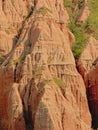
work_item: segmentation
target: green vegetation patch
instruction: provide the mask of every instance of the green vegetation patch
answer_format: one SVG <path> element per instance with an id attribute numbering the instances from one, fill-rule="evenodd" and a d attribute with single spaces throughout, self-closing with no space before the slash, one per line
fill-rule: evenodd
<path id="1" fill-rule="evenodd" d="M 37 10 L 38 15 L 39 14 L 42 14 L 44 17 L 48 12 L 51 13 L 53 12 L 49 9 L 45 7 L 41 7 L 41 8 Z"/>
<path id="2" fill-rule="evenodd" d="M 73 34 L 74 34 L 76 41 L 76 42 L 73 48 L 72 49 L 73 54 L 76 59 L 79 58 L 79 57 L 83 50 L 87 42 L 87 36 L 85 32 L 86 24 L 82 24 L 79 26 L 74 23 L 76 22 L 73 22 L 69 24 L 69 27 Z"/>
<path id="3" fill-rule="evenodd" d="M 38 68 L 34 73 L 32 77 L 33 79 L 43 74 L 41 73 L 46 69 L 44 68 L 46 67 L 42 66 Z"/>
<path id="4" fill-rule="evenodd" d="M 53 79 L 56 84 L 61 88 L 65 88 L 66 87 L 65 83 L 59 78 L 55 77 Z"/>
<path id="5" fill-rule="evenodd" d="M 17 63 L 22 62 L 23 63 L 24 62 L 27 55 L 31 53 L 30 52 L 29 50 L 25 50 L 21 56 L 20 57 L 13 60 L 14 64 L 19 64 Z"/>
<path id="6" fill-rule="evenodd" d="M 18 64 L 20 60 L 20 58 L 15 59 L 13 60 L 14 64 Z"/>
<path id="7" fill-rule="evenodd" d="M 64 7 L 69 7 L 71 3 L 68 1 L 64 1 Z"/>
<path id="8" fill-rule="evenodd" d="M 94 29 L 94 36 L 98 41 L 98 0 L 88 0 L 88 4 L 90 11 L 90 15 L 88 19 L 89 24 L 92 29 L 93 31 Z"/>
<path id="9" fill-rule="evenodd" d="M 88 29 L 89 25 L 88 19 L 85 23 L 79 23 L 81 24 L 77 23 L 77 18 L 79 14 L 80 13 L 84 3 L 84 0 L 79 0 L 78 2 L 78 6 L 76 10 L 74 12 L 75 7 L 77 6 L 77 2 L 69 2 L 74 5 L 69 7 L 71 8 L 68 7 L 67 10 L 69 14 L 70 18 L 70 22 L 71 21 L 68 26 L 73 34 L 74 34 L 75 38 L 75 44 L 72 49 L 73 54 L 76 60 L 77 59 L 78 59 L 81 53 L 82 53 L 85 46 L 87 42 L 88 37 L 87 30 L 88 32 L 87 27 Z"/>
<path id="10" fill-rule="evenodd" d="M 71 23 L 69 25 L 70 30 L 71 30 L 75 37 L 76 41 L 75 45 L 72 49 L 74 57 L 77 59 L 79 57 L 83 50 L 87 42 L 88 37 L 92 35 L 97 39 L 98 39 L 98 13 L 97 15 L 98 9 L 98 1 L 96 0 L 90 0 L 88 1 L 88 5 L 90 10 L 90 15 L 85 23 L 81 23 L 80 25 L 77 25 L 76 20 L 78 15 L 80 11 L 82 6 L 83 6 L 83 0 L 79 0 L 79 5 L 77 6 L 79 6 L 76 12 L 74 13 L 70 13 L 71 21 Z"/>

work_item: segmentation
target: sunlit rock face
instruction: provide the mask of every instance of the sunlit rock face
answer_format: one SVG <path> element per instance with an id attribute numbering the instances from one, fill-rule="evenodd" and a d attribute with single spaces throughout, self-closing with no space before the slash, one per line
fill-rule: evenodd
<path id="1" fill-rule="evenodd" d="M 1 44 L 0 49 L 5 50 L 4 56 L 4 60 L 1 64 L 0 69 L 0 96 L 0 103 L 1 101 L 0 110 L 0 120 L 2 125 L 0 126 L 2 130 L 70 130 L 91 130 L 91 118 L 87 102 L 85 86 L 82 77 L 79 73 L 76 68 L 75 61 L 71 49 L 71 47 L 75 39 L 73 35 L 68 28 L 67 25 L 70 21 L 67 12 L 63 6 L 63 0 L 36 0 L 32 1 L 16 0 L 13 4 L 10 0 L 6 1 L 0 1 L 1 6 L 0 6 L 3 18 L 1 20 L 2 23 L 3 19 L 7 19 L 6 22 L 6 26 L 16 27 L 15 28 L 16 31 L 11 32 L 9 29 L 10 34 L 5 34 L 6 31 L 2 29 L 2 33 L 7 36 L 3 39 L 6 44 Z M 14 21 L 20 21 L 19 25 L 18 23 L 14 25 Z M 9 43 L 5 42 L 7 38 L 6 37 L 9 37 Z M 29 14 L 27 13 L 29 8 L 31 10 Z M 5 49 L 8 47 L 9 45 L 9 49 Z"/>

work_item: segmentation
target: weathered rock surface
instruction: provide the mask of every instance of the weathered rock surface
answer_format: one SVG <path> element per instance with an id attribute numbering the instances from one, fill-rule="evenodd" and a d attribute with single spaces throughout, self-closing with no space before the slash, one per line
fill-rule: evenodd
<path id="1" fill-rule="evenodd" d="M 89 105 L 91 114 L 92 114 L 92 124 L 93 128 L 97 129 L 98 127 L 98 63 L 97 63 L 95 68 L 92 68 L 89 72 L 86 77 L 86 83 L 87 93 Z"/>
<path id="2" fill-rule="evenodd" d="M 8 8 L 8 13 L 5 11 L 7 15 L 4 17 L 9 21 L 8 23 L 13 24 L 13 21 L 20 20 L 22 24 L 24 14 L 27 16 L 27 7 L 32 5 L 32 8 L 34 5 L 34 9 L 28 17 L 21 26 L 15 25 L 15 27 L 19 29 L 22 26 L 22 29 L 18 36 L 18 38 L 15 43 L 11 44 L 10 45 L 11 41 L 8 42 L 10 49 L 5 53 L 9 52 L 9 53 L 5 61 L 1 64 L 0 68 L 1 72 L 0 77 L 0 100 L 1 104 L 0 108 L 0 117 L 1 123 L 4 118 L 4 121 L 8 120 L 6 127 L 4 122 L 1 128 L 3 130 L 57 130 L 90 130 L 91 124 L 91 119 L 87 103 L 85 86 L 83 80 L 81 76 L 76 69 L 74 58 L 72 53 L 70 47 L 75 40 L 73 35 L 67 27 L 67 23 L 70 21 L 67 13 L 63 7 L 63 0 L 59 0 L 55 1 L 47 0 L 46 1 L 42 0 L 39 1 L 35 0 L 33 4 L 26 5 L 32 2 L 29 0 L 27 2 L 22 0 L 18 2 L 18 0 L 15 1 L 15 6 L 12 6 L 11 1 L 9 0 L 4 2 L 2 0 L 0 4 L 3 5 L 1 11 L 3 14 L 5 8 Z M 13 15 L 16 14 L 12 18 L 11 10 L 9 9 L 13 9 Z M 1 45 L 1 49 L 4 48 L 5 50 L 6 43 L 5 46 Z M 16 36 L 17 32 L 10 36 Z M 8 90 L 5 92 L 6 86 Z M 1 101 L 4 100 L 4 102 Z"/>
<path id="3" fill-rule="evenodd" d="M 98 52 L 97 45 L 98 47 L 98 42 L 95 38 L 91 37 L 90 37 L 86 46 L 79 59 L 77 63 L 78 68 L 80 73 L 81 73 L 82 77 L 84 78 L 87 73 L 89 72 L 92 67 L 93 62 L 95 61 L 98 56 Z M 93 66 L 94 68 L 94 65 Z"/>
<path id="4" fill-rule="evenodd" d="M 23 108 L 22 101 L 20 97 L 20 95 L 18 89 L 19 85 L 15 83 L 14 83 L 11 88 L 9 96 L 10 108 L 10 128 L 8 129 L 17 130 L 26 130 L 25 122 L 23 116 Z"/>
<path id="5" fill-rule="evenodd" d="M 87 0 L 84 0 L 83 6 L 81 10 L 77 19 L 77 22 L 80 23 L 85 23 L 87 19 L 90 14 L 90 11 L 87 5 Z"/>
<path id="6" fill-rule="evenodd" d="M 98 42 L 95 38 L 91 37 L 90 38 L 88 41 L 88 43 L 82 54 L 81 53 L 80 59 L 79 59 L 77 64 L 78 66 L 79 71 L 84 79 L 86 85 L 87 93 L 88 100 L 90 109 L 92 116 L 92 125 L 95 129 L 96 128 L 98 127 L 98 92 L 97 88 L 98 89 L 97 85 L 98 79 L 97 75 L 98 69 L 98 64 L 97 66 L 98 62 L 97 64 L 98 60 Z"/>
<path id="7" fill-rule="evenodd" d="M 0 67 L 0 129 L 5 130 L 7 130 L 9 126 L 10 122 L 9 119 L 10 121 L 9 110 L 10 105 L 9 102 L 10 104 L 9 99 L 9 95 L 11 88 L 12 85 L 14 81 L 13 70 L 11 67 L 4 67 L 1 69 Z"/>

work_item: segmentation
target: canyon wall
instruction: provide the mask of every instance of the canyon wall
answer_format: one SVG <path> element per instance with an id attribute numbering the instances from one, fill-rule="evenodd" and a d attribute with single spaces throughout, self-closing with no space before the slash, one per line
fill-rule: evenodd
<path id="1" fill-rule="evenodd" d="M 98 106 L 98 89 L 97 85 L 98 79 L 97 75 L 98 71 L 98 52 L 97 45 L 98 47 L 98 42 L 94 37 L 90 37 L 85 48 L 80 57 L 77 64 L 79 71 L 81 74 L 85 82 L 86 89 L 87 91 L 87 95 L 90 111 L 92 115 L 92 125 L 95 129 L 96 128 L 98 127 L 98 108 L 97 110 Z"/>
<path id="2" fill-rule="evenodd" d="M 0 101 L 0 129 L 5 130 L 91 130 L 91 118 L 87 102 L 85 85 L 82 77 L 79 73 L 76 68 L 75 60 L 72 53 L 71 48 L 75 41 L 74 35 L 72 34 L 67 26 L 70 21 L 69 16 L 64 8 L 63 4 L 64 0 L 36 0 L 32 1 L 30 0 L 26 1 L 22 0 L 18 1 L 18 0 L 13 1 L 9 0 L 2 1 L 0 3 L 0 15 L 2 15 L 2 19 L 0 19 L 0 48 L 1 52 L 0 63 Z"/>

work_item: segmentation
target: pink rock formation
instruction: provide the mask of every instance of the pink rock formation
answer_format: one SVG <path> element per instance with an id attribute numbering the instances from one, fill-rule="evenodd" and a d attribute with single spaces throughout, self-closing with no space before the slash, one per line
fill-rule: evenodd
<path id="1" fill-rule="evenodd" d="M 98 62 L 97 60 L 95 68 L 92 68 L 89 72 L 86 77 L 86 83 L 87 93 L 89 105 L 91 114 L 92 114 L 92 124 L 93 128 L 97 129 L 98 127 Z"/>
<path id="2" fill-rule="evenodd" d="M 14 45 L 12 50 L 7 57 L 7 59 L 3 62 L 1 66 L 0 82 L 0 99 L 1 105 L 0 114 L 1 112 L 0 120 L 4 119 L 8 121 L 6 128 L 3 124 L 1 128 L 3 130 L 23 130 L 27 129 L 36 130 L 72 130 L 91 130 L 91 119 L 87 103 L 85 86 L 83 80 L 81 76 L 76 69 L 74 58 L 72 53 L 70 47 L 74 41 L 74 37 L 67 27 L 67 23 L 69 22 L 69 17 L 63 6 L 63 0 L 45 0 L 40 0 L 33 3 L 34 9 L 29 16 L 24 22 L 20 33 L 15 45 Z M 14 20 L 22 21 L 24 16 L 27 12 L 27 7 L 31 7 L 31 1 L 29 0 L 27 2 L 22 0 L 20 2 L 17 0 L 12 4 L 10 0 L 3 2 L 3 0 L 0 4 L 4 6 L 6 17 L 10 24 L 14 24 Z M 5 96 L 4 95 L 4 91 L 7 86 L 8 90 Z M 3 95 L 6 102 L 2 102 Z M 6 72 L 3 70 L 7 68 Z M 13 14 L 11 11 L 13 8 Z M 6 11 L 8 7 L 8 12 Z M 22 8 L 19 7 L 22 5 Z"/>
<path id="3" fill-rule="evenodd" d="M 88 43 L 86 47 L 80 57 L 77 64 L 78 66 L 79 71 L 84 79 L 85 81 L 87 92 L 88 100 L 90 109 L 92 116 L 92 125 L 95 129 L 96 128 L 98 127 L 98 89 L 97 84 L 98 80 L 96 79 L 98 79 L 97 75 L 98 69 L 97 60 L 98 62 L 98 49 L 97 51 L 98 42 L 95 38 L 91 37 L 90 38 L 88 41 Z"/>
<path id="4" fill-rule="evenodd" d="M 9 53 L 11 51 L 13 44 L 13 38 L 12 40 L 13 37 L 8 35 L 4 32 L 0 32 L 0 51 L 1 55 L 5 55 Z"/>
<path id="5" fill-rule="evenodd" d="M 87 5 L 87 1 L 84 1 L 84 6 L 83 6 L 79 15 L 77 19 L 77 22 L 80 23 L 85 23 L 85 22 L 90 14 L 90 11 Z"/>
<path id="6" fill-rule="evenodd" d="M 9 119 L 10 121 L 9 110 L 10 105 L 9 102 L 9 95 L 11 88 L 12 85 L 14 81 L 13 71 L 11 67 L 2 67 L 4 68 L 0 68 L 0 129 L 5 130 L 7 130 L 9 126 L 10 122 Z"/>
<path id="7" fill-rule="evenodd" d="M 25 121 L 24 122 L 23 112 L 22 99 L 21 101 L 20 95 L 18 90 L 19 84 L 14 83 L 11 88 L 9 96 L 9 101 L 10 105 L 9 103 L 10 107 L 10 122 L 9 129 L 14 130 L 26 130 Z"/>
<path id="8" fill-rule="evenodd" d="M 84 78 L 87 73 L 89 72 L 92 67 L 92 64 L 94 61 L 98 56 L 98 49 L 97 51 L 98 42 L 95 38 L 91 37 L 90 37 L 86 46 L 79 59 L 77 63 L 78 68 L 80 73 L 81 73 L 82 77 Z"/>

